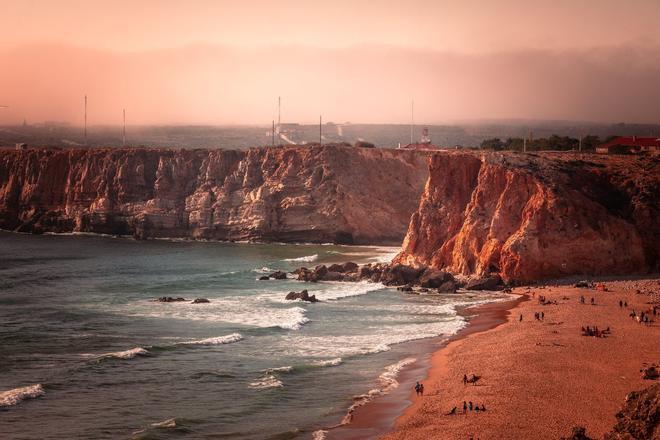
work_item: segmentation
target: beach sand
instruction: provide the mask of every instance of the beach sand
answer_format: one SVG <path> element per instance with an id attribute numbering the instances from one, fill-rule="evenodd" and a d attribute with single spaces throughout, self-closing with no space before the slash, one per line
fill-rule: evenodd
<path id="1" fill-rule="evenodd" d="M 636 289 L 659 292 L 660 278 L 642 281 L 605 282 L 609 292 L 583 288 L 548 286 L 544 288 L 517 288 L 513 292 L 529 296 L 529 301 L 518 301 L 508 314 L 506 322 L 492 329 L 472 333 L 452 341 L 433 355 L 428 375 L 424 381 L 426 395 L 417 398 L 412 391 L 409 399 L 413 402 L 395 422 L 393 431 L 381 437 L 387 439 L 556 439 L 569 435 L 574 425 L 586 426 L 588 435 L 598 438 L 611 429 L 615 422 L 615 415 L 629 392 L 647 387 L 652 383 L 641 379 L 640 369 L 647 364 L 660 363 L 660 324 L 642 325 L 629 317 L 629 312 L 651 309 L 650 302 L 660 298 L 634 293 Z M 611 327 L 611 334 L 604 338 L 581 336 L 581 326 Z M 487 412 L 463 412 L 463 400 L 485 405 Z M 463 374 L 482 376 L 476 386 L 463 384 Z M 540 305 L 538 299 L 541 294 L 557 305 Z M 534 319 L 534 312 L 544 312 L 545 320 L 539 321 Z M 619 300 L 627 301 L 628 308 L 619 308 Z M 458 415 L 446 415 L 455 405 Z M 580 304 L 579 297 L 585 295 L 586 304 Z M 596 305 L 589 304 L 592 296 Z"/>

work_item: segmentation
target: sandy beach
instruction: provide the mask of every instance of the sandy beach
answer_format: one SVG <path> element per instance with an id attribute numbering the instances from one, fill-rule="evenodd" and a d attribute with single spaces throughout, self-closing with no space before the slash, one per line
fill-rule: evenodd
<path id="1" fill-rule="evenodd" d="M 640 368 L 660 361 L 660 328 L 657 322 L 650 325 L 641 324 L 629 317 L 630 311 L 650 310 L 652 301 L 658 301 L 657 294 L 660 280 L 654 280 L 606 282 L 607 292 L 584 288 L 549 286 L 542 288 L 516 288 L 513 293 L 529 296 L 529 300 L 519 302 L 511 309 L 506 322 L 489 330 L 473 333 L 455 340 L 434 354 L 425 381 L 425 396 L 419 397 L 412 392 L 412 403 L 395 423 L 394 430 L 382 438 L 389 439 L 520 439 L 524 438 L 555 439 L 569 435 L 573 426 L 583 425 L 591 437 L 599 438 L 611 429 L 615 422 L 615 415 L 629 392 L 647 387 L 652 383 L 641 379 Z M 611 333 L 602 338 L 582 336 L 581 327 L 610 328 Z M 463 401 L 485 406 L 486 412 L 468 411 L 463 415 Z M 481 376 L 476 385 L 463 385 L 463 374 Z M 542 295 L 552 304 L 543 305 L 538 301 Z M 535 312 L 543 312 L 544 320 L 534 319 Z M 628 307 L 619 307 L 619 300 L 627 302 Z M 457 415 L 447 415 L 456 406 Z M 580 302 L 580 296 L 585 296 L 585 305 Z"/>

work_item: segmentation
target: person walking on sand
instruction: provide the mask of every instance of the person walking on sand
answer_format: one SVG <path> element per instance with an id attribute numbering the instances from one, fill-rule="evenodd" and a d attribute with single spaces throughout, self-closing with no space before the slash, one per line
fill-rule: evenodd
<path id="1" fill-rule="evenodd" d="M 522 312 L 519 317 L 519 321 L 520 323 L 523 319 L 523 317 Z"/>
<path id="2" fill-rule="evenodd" d="M 541 315 L 541 320 L 544 320 L 544 313 L 542 310 Z"/>
<path id="3" fill-rule="evenodd" d="M 467 375 L 465 374 L 464 373 L 463 380 L 464 386 L 466 386 L 468 381 Z"/>
<path id="4" fill-rule="evenodd" d="M 619 307 L 622 308 L 623 306 L 623 302 L 621 299 L 619 302 Z"/>
<path id="5" fill-rule="evenodd" d="M 469 401 L 468 404 L 469 410 L 472 411 L 473 409 L 473 405 L 472 401 Z"/>
<path id="6" fill-rule="evenodd" d="M 465 414 L 467 411 L 467 403 L 465 400 L 463 403 L 463 413 Z"/>
<path id="7" fill-rule="evenodd" d="M 415 390 L 417 395 L 419 396 L 420 392 L 420 384 L 418 381 L 415 386 Z"/>
<path id="8" fill-rule="evenodd" d="M 422 397 L 424 394 L 424 385 L 422 384 L 420 384 L 419 392 Z"/>

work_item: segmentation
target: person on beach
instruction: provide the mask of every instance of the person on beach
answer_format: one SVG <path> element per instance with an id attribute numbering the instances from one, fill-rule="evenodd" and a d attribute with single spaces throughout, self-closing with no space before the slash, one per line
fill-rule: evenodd
<path id="1" fill-rule="evenodd" d="M 486 410 L 485 404 L 482 403 L 481 407 L 481 411 L 483 412 L 487 411 Z"/>
<path id="2" fill-rule="evenodd" d="M 519 321 L 520 323 L 523 319 L 523 317 L 522 312 L 519 317 Z"/>
<path id="3" fill-rule="evenodd" d="M 628 306 L 627 301 L 624 301 L 624 307 L 627 308 Z"/>
<path id="4" fill-rule="evenodd" d="M 457 407 L 455 405 L 450 412 L 449 410 L 449 412 L 445 415 L 455 415 L 457 411 Z"/>
<path id="5" fill-rule="evenodd" d="M 422 384 L 420 384 L 419 392 L 422 397 L 424 393 L 424 385 Z"/>
<path id="6" fill-rule="evenodd" d="M 466 374 L 464 374 L 463 379 L 464 386 L 468 385 L 467 384 L 468 379 Z"/>
<path id="7" fill-rule="evenodd" d="M 419 382 L 417 382 L 415 386 L 415 390 L 417 395 L 419 396 L 420 392 L 420 388 L 421 386 Z"/>
<path id="8" fill-rule="evenodd" d="M 623 306 L 623 302 L 621 299 L 619 302 L 619 307 L 622 308 Z"/>
<path id="9" fill-rule="evenodd" d="M 541 315 L 541 320 L 544 320 L 544 313 L 542 310 Z"/>
<path id="10" fill-rule="evenodd" d="M 473 409 L 473 403 L 474 402 L 470 401 L 468 403 L 469 410 L 472 411 Z"/>
<path id="11" fill-rule="evenodd" d="M 463 413 L 465 414 L 467 411 L 467 403 L 465 400 L 463 403 Z"/>

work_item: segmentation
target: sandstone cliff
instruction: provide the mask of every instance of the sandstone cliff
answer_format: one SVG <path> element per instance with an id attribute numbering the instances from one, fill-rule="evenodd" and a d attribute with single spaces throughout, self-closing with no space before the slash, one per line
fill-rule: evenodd
<path id="1" fill-rule="evenodd" d="M 386 243 L 399 244 L 405 234 L 411 214 L 416 208 L 428 174 L 427 154 L 421 152 L 354 148 L 345 146 L 256 148 L 244 151 L 213 150 L 119 149 L 70 149 L 0 150 L 0 228 L 33 233 L 75 231 L 127 235 L 140 238 L 171 237 L 203 239 L 359 243 L 364 244 Z"/>
<path id="2" fill-rule="evenodd" d="M 458 274 L 481 275 L 496 272 L 506 281 L 531 281 L 577 274 L 600 275 L 634 274 L 658 269 L 658 257 L 660 249 L 659 193 L 660 169 L 658 157 L 599 157 L 590 155 L 580 160 L 576 154 L 539 154 L 445 152 L 434 154 L 430 161 L 430 176 L 417 211 L 413 214 L 403 248 L 394 262 L 417 266 L 426 265 Z"/>

